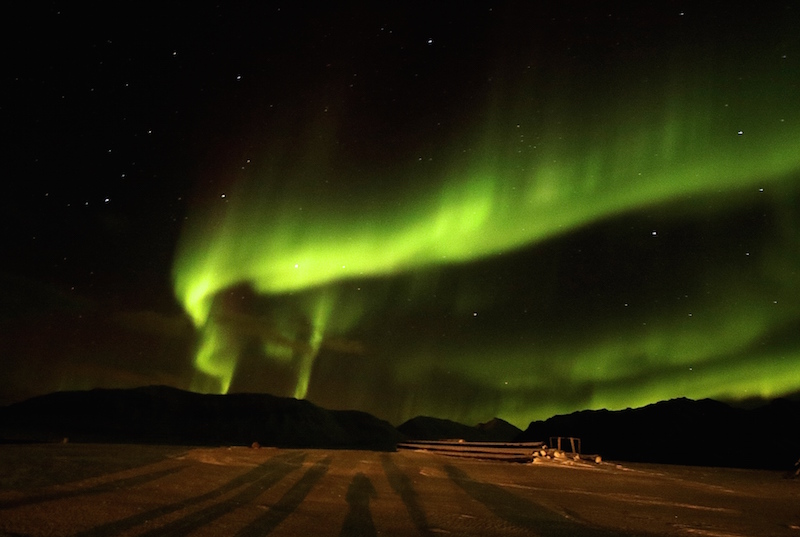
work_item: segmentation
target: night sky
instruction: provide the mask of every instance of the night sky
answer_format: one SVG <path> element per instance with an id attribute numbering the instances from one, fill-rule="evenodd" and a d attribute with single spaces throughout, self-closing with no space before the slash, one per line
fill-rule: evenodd
<path id="1" fill-rule="evenodd" d="M 207 393 L 264 392 L 307 399 L 324 407 L 363 409 L 396 424 L 421 413 L 475 424 L 497 415 L 523 427 L 531 420 L 583 409 L 633 407 L 675 397 L 739 400 L 777 397 L 800 392 L 800 5 L 790 1 L 736 7 L 730 2 L 409 2 L 345 3 L 325 9 L 300 2 L 205 6 L 120 2 L 84 10 L 69 3 L 33 1 L 3 16 L 1 233 L 0 298 L 0 405 L 56 390 L 165 384 Z"/>

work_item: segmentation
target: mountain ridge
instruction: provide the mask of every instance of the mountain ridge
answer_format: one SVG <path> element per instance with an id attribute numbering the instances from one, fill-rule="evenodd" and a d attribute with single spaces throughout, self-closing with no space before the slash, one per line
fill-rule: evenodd
<path id="1" fill-rule="evenodd" d="M 754 408 L 740 408 L 712 399 L 693 400 L 686 398 L 677 398 L 650 404 L 642 407 L 615 411 L 603 410 L 585 410 L 533 422 L 517 437 L 519 441 L 546 440 L 555 436 L 581 438 L 583 453 L 600 453 L 605 459 L 635 462 L 652 462 L 701 466 L 719 466 L 748 468 L 787 469 L 800 457 L 800 432 L 797 425 L 800 420 L 800 402 L 785 398 L 777 398 L 762 406 Z"/>
<path id="2" fill-rule="evenodd" d="M 63 438 L 80 442 L 155 443 L 197 445 L 250 445 L 254 443 L 279 447 L 323 447 L 392 450 L 403 437 L 392 425 L 365 412 L 354 410 L 326 410 L 308 401 L 263 394 L 241 393 L 222 395 L 196 393 L 165 386 L 148 386 L 134 389 L 97 389 L 85 391 L 57 392 L 32 398 L 0 409 L 0 437 L 8 441 L 59 441 Z"/>
<path id="3" fill-rule="evenodd" d="M 393 451 L 399 441 L 461 439 L 468 441 L 549 441 L 550 437 L 580 437 L 583 454 L 599 454 L 606 460 L 746 468 L 789 469 L 800 456 L 800 399 L 778 398 L 758 407 L 737 407 L 717 400 L 679 398 L 623 410 L 583 410 L 533 422 L 523 431 L 499 418 L 472 426 L 441 418 L 417 416 L 396 427 L 368 413 L 356 410 L 326 410 L 308 401 L 263 394 L 237 393 L 224 395 L 200 394 L 166 386 L 148 386 L 138 388 L 56 392 L 0 407 L 0 442 L 72 442 L 195 445 L 258 445 L 288 448 L 331 448 Z"/>

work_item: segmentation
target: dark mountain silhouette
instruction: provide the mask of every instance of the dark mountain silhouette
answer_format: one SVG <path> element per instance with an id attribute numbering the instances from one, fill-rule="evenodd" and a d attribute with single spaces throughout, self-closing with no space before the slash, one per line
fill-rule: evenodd
<path id="1" fill-rule="evenodd" d="M 472 442 L 546 441 L 556 436 L 581 438 L 583 454 L 599 454 L 607 460 L 787 470 L 800 458 L 800 399 L 777 399 L 761 405 L 742 408 L 709 399 L 695 401 L 683 398 L 620 411 L 583 411 L 532 422 L 524 432 L 498 418 L 473 427 L 445 419 L 421 416 L 408 420 L 396 429 L 387 422 L 361 411 L 325 410 L 307 401 L 262 394 L 203 395 L 162 386 L 155 386 L 124 390 L 103 389 L 52 393 L 0 408 L 0 442 L 56 442 L 66 438 L 75 442 L 134 443 L 189 445 L 250 445 L 255 442 L 265 446 L 394 450 L 397 443 L 408 439 L 417 440 L 461 439 Z"/>
<path id="2" fill-rule="evenodd" d="M 80 442 L 176 444 L 181 445 L 250 445 L 257 441 L 260 445 L 283 447 L 315 447 L 393 450 L 403 438 L 390 424 L 364 412 L 325 410 L 307 401 L 262 394 L 205 395 L 159 385 L 126 390 L 98 389 L 88 391 L 58 392 L 34 398 L 0 409 L 0 438 L 6 441 L 59 441 L 63 438 Z"/>
<path id="3" fill-rule="evenodd" d="M 476 428 L 483 431 L 489 436 L 492 441 L 505 442 L 510 442 L 516 439 L 522 432 L 522 430 L 510 423 L 502 419 L 496 417 L 485 423 L 479 423 Z"/>
<path id="4" fill-rule="evenodd" d="M 490 441 L 501 442 L 513 440 L 522 431 L 504 420 L 496 418 L 486 423 L 473 427 L 449 420 L 425 416 L 418 416 L 405 422 L 396 428 L 411 440 L 433 440 L 460 439 L 471 442 Z"/>
<path id="5" fill-rule="evenodd" d="M 750 468 L 781 469 L 791 468 L 800 455 L 800 402 L 787 399 L 777 399 L 758 408 L 736 408 L 709 398 L 697 401 L 681 398 L 649 405 L 641 408 L 616 411 L 583 411 L 533 422 L 516 440 L 523 441 L 548 441 L 550 437 L 569 436 L 581 438 L 583 454 L 597 453 L 610 460 Z"/>

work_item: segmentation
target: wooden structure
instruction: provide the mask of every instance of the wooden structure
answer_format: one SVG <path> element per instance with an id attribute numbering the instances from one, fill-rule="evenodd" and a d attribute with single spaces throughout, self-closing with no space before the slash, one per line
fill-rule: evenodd
<path id="1" fill-rule="evenodd" d="M 530 462 L 536 453 L 545 448 L 545 442 L 471 442 L 456 439 L 452 440 L 422 441 L 414 441 L 402 442 L 397 445 L 398 449 L 433 452 L 456 457 L 517 462 Z"/>
<path id="2" fill-rule="evenodd" d="M 555 449 L 559 451 L 566 451 L 566 442 L 569 441 L 570 451 L 571 453 L 581 455 L 581 439 L 576 437 L 562 437 L 549 437 L 549 445 L 551 449 Z"/>

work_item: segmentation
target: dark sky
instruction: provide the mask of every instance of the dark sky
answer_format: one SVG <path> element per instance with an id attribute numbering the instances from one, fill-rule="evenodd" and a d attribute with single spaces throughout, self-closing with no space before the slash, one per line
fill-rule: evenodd
<path id="1" fill-rule="evenodd" d="M 54 390 L 165 384 L 204 392 L 255 391 L 307 398 L 326 407 L 363 409 L 397 423 L 420 413 L 478 423 L 497 415 L 524 427 L 532 419 L 587 408 L 626 408 L 673 397 L 744 399 L 779 396 L 800 391 L 800 155 L 800 9 L 792 2 L 765 2 L 755 9 L 724 2 L 547 2 L 347 3 L 323 9 L 313 4 L 261 2 L 212 7 L 124 2 L 92 9 L 35 0 L 4 15 L 1 118 L 3 141 L 0 300 L 0 405 Z"/>

